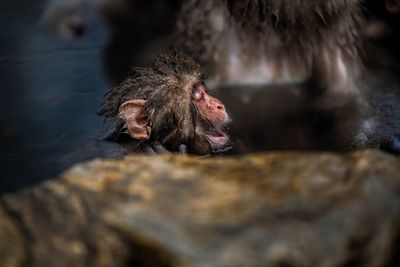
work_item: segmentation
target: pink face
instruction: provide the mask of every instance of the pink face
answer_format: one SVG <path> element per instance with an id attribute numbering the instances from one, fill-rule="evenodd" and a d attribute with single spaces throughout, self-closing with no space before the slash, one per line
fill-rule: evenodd
<path id="1" fill-rule="evenodd" d="M 226 111 L 223 103 L 218 99 L 207 94 L 206 90 L 204 85 L 201 84 L 194 86 L 192 94 L 192 99 L 197 108 L 200 118 L 201 124 L 203 125 L 196 126 L 196 133 L 200 135 L 205 135 L 211 146 L 213 150 L 217 150 L 223 147 L 229 143 L 229 138 L 223 130 L 224 125 L 225 125 L 231 121 Z"/>

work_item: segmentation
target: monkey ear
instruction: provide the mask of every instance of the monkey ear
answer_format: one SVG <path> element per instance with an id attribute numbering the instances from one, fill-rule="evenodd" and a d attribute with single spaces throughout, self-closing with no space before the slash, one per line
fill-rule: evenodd
<path id="1" fill-rule="evenodd" d="M 143 112 L 146 100 L 142 99 L 132 99 L 134 100 L 129 100 L 125 102 L 120 106 L 119 111 L 120 116 L 125 120 L 126 126 L 131 137 L 138 140 L 149 140 L 151 133 L 151 128 L 149 125 L 148 118 Z"/>

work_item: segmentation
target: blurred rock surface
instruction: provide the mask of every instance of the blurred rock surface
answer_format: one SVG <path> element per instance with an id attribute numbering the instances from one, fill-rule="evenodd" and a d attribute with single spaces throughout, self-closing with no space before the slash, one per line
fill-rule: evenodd
<path id="1" fill-rule="evenodd" d="M 303 267 L 400 266 L 400 159 L 374 150 L 349 154 L 297 153 L 275 153 L 248 155 L 233 157 L 202 158 L 172 155 L 158 156 L 131 156 L 121 160 L 96 160 L 75 166 L 58 179 L 2 197 L 0 203 L 0 267 L 33 266 L 79 267 L 84 266 L 186 266 L 203 267 L 224 266 Z"/>

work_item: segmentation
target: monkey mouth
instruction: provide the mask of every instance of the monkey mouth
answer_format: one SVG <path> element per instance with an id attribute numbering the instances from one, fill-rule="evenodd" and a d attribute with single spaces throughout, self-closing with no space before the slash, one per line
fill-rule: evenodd
<path id="1" fill-rule="evenodd" d="M 207 134 L 207 138 L 211 146 L 212 150 L 218 150 L 228 145 L 230 140 L 229 137 L 224 131 L 220 130 L 217 130 Z"/>

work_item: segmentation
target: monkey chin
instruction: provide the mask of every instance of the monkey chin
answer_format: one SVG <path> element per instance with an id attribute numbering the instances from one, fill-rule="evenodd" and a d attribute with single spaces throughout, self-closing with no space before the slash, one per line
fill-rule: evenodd
<path id="1" fill-rule="evenodd" d="M 218 119 L 217 118 L 218 122 L 209 124 L 207 128 L 201 127 L 196 127 L 196 134 L 206 139 L 210 146 L 211 153 L 218 153 L 222 151 L 229 150 L 231 147 L 232 143 L 231 143 L 229 135 L 226 133 L 228 125 L 231 121 L 231 119 L 227 113 L 225 113 L 224 116 Z"/>
<path id="2" fill-rule="evenodd" d="M 205 135 L 207 140 L 209 143 L 211 147 L 212 152 L 217 152 L 224 149 L 228 146 L 230 145 L 230 139 L 229 137 L 224 131 L 220 130 L 215 130 L 212 132 L 210 132 Z"/>

